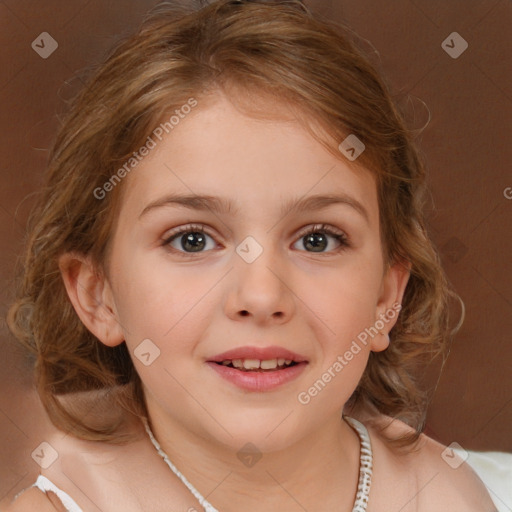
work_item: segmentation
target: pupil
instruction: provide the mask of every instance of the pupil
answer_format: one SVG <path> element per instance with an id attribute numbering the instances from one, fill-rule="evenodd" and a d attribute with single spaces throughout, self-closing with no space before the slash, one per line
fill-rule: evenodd
<path id="1" fill-rule="evenodd" d="M 185 250 L 189 250 L 191 252 L 197 252 L 203 249 L 205 244 L 205 234 L 198 232 L 192 232 L 181 237 L 182 246 Z"/>
<path id="2" fill-rule="evenodd" d="M 326 248 L 327 242 L 327 238 L 324 234 L 320 233 L 312 233 L 308 235 L 307 234 L 306 239 L 303 243 L 304 247 L 308 250 L 308 243 L 313 252 L 320 252 Z"/>

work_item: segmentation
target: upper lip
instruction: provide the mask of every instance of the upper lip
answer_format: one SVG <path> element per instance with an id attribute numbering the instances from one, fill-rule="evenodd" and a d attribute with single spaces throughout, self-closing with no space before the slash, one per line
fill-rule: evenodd
<path id="1" fill-rule="evenodd" d="M 307 362 L 307 359 L 301 355 L 281 347 L 277 346 L 262 347 L 250 346 L 246 346 L 228 350 L 207 360 L 210 362 L 221 362 L 227 360 L 244 359 L 269 360 L 282 358 L 283 359 L 291 360 L 297 363 L 303 362 Z"/>

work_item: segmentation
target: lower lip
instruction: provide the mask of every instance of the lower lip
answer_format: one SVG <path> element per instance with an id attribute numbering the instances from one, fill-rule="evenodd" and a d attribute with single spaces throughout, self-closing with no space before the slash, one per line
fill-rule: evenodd
<path id="1" fill-rule="evenodd" d="M 244 371 L 212 362 L 206 362 L 211 367 L 223 378 L 240 388 L 249 391 L 261 392 L 273 390 L 297 378 L 303 371 L 308 362 L 302 362 L 284 369 L 278 370 L 261 372 L 255 371 Z"/>

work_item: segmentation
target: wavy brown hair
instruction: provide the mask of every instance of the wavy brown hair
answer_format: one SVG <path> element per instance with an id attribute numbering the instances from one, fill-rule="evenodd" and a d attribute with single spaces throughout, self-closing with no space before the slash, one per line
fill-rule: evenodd
<path id="1" fill-rule="evenodd" d="M 159 5 L 149 14 L 136 33 L 120 42 L 74 100 L 57 135 L 50 154 L 45 183 L 29 223 L 24 269 L 18 297 L 8 313 L 8 322 L 13 334 L 34 352 L 37 390 L 54 425 L 83 439 L 122 442 L 120 433 L 124 409 L 141 416 L 146 414 L 141 384 L 125 344 L 109 349 L 82 325 L 68 298 L 58 266 L 58 258 L 68 251 L 90 256 L 99 272 L 107 274 L 109 243 L 122 196 L 123 182 L 99 200 L 94 191 L 103 186 L 147 139 L 158 124 L 191 98 L 204 105 L 210 92 L 222 90 L 252 111 L 262 93 L 290 106 L 304 126 L 333 153 L 343 159 L 337 145 L 349 134 L 354 134 L 367 146 L 356 163 L 374 173 L 377 184 L 385 264 L 400 262 L 411 264 L 411 272 L 398 321 L 390 333 L 391 343 L 386 351 L 371 354 L 365 372 L 348 405 L 401 419 L 415 428 L 415 434 L 399 440 L 402 445 L 415 441 L 423 428 L 427 399 L 415 377 L 419 365 L 444 352 L 450 337 L 447 300 L 450 293 L 436 253 L 427 235 L 423 213 L 426 173 L 410 130 L 387 85 L 347 27 L 318 18 L 298 1 L 243 1 L 221 0 L 198 8 Z M 105 415 L 100 423 L 88 419 L 83 410 L 88 401 L 66 400 L 66 394 L 93 390 L 107 410 L 121 413 Z"/>

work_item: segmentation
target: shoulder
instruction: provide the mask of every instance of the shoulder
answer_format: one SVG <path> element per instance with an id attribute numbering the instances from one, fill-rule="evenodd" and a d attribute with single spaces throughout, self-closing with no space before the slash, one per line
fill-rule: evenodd
<path id="1" fill-rule="evenodd" d="M 176 476 L 172 474 L 149 440 L 141 423 L 133 430 L 134 440 L 124 444 L 112 444 L 104 442 L 82 440 L 69 435 L 63 435 L 60 431 L 48 436 L 47 441 L 57 455 L 53 463 L 41 471 L 41 475 L 47 478 L 60 492 L 65 493 L 76 506 L 85 511 L 93 508 L 106 512 L 121 510 L 125 512 L 140 512 L 140 502 L 145 504 L 144 510 L 160 511 L 169 509 L 169 503 L 174 506 L 173 510 L 192 510 L 196 500 Z M 7 512 L 65 512 L 65 508 L 56 494 L 49 492 L 45 493 L 36 488 L 31 488 L 21 494 L 12 506 L 18 508 L 9 508 Z"/>
<path id="2" fill-rule="evenodd" d="M 45 450 L 48 454 L 48 462 L 40 471 L 41 480 L 33 480 L 34 485 L 25 489 L 17 494 L 15 498 L 8 506 L 5 512 L 66 512 L 65 504 L 74 509 L 79 507 L 86 510 L 90 503 L 87 494 L 99 495 L 103 492 L 105 480 L 111 478 L 115 470 L 115 463 L 119 455 L 123 450 L 122 445 L 114 445 L 79 439 L 54 428 L 45 435 L 46 446 Z M 86 495 L 81 489 L 88 489 Z"/>
<path id="3" fill-rule="evenodd" d="M 398 475 L 400 480 L 404 485 L 393 484 L 394 499 L 400 500 L 403 511 L 430 512 L 441 510 L 450 510 L 454 512 L 496 512 L 495 507 L 484 484 L 470 466 L 460 458 L 454 451 L 422 433 L 415 445 L 401 449 L 394 447 L 387 439 L 400 437 L 414 433 L 414 429 L 403 422 L 384 416 L 372 419 L 367 426 L 375 448 L 375 481 L 381 475 L 386 482 L 386 477 L 377 466 L 379 459 L 389 475 Z M 379 486 L 382 497 L 385 491 Z"/>
<path id="4" fill-rule="evenodd" d="M 8 507 L 4 512 L 32 512 L 36 510 L 39 512 L 65 512 L 65 509 L 60 502 L 55 494 L 51 492 L 47 494 L 35 487 L 31 487 L 23 491 Z"/>
<path id="5" fill-rule="evenodd" d="M 418 502 L 422 505 L 420 510 L 426 512 L 443 508 L 449 509 L 455 512 L 493 512 L 497 510 L 483 482 L 469 465 L 450 448 L 445 446 L 426 435 L 422 435 L 422 443 L 417 460 L 421 463 L 418 469 L 418 474 L 423 481 L 430 482 L 425 488 L 424 497 Z"/>

